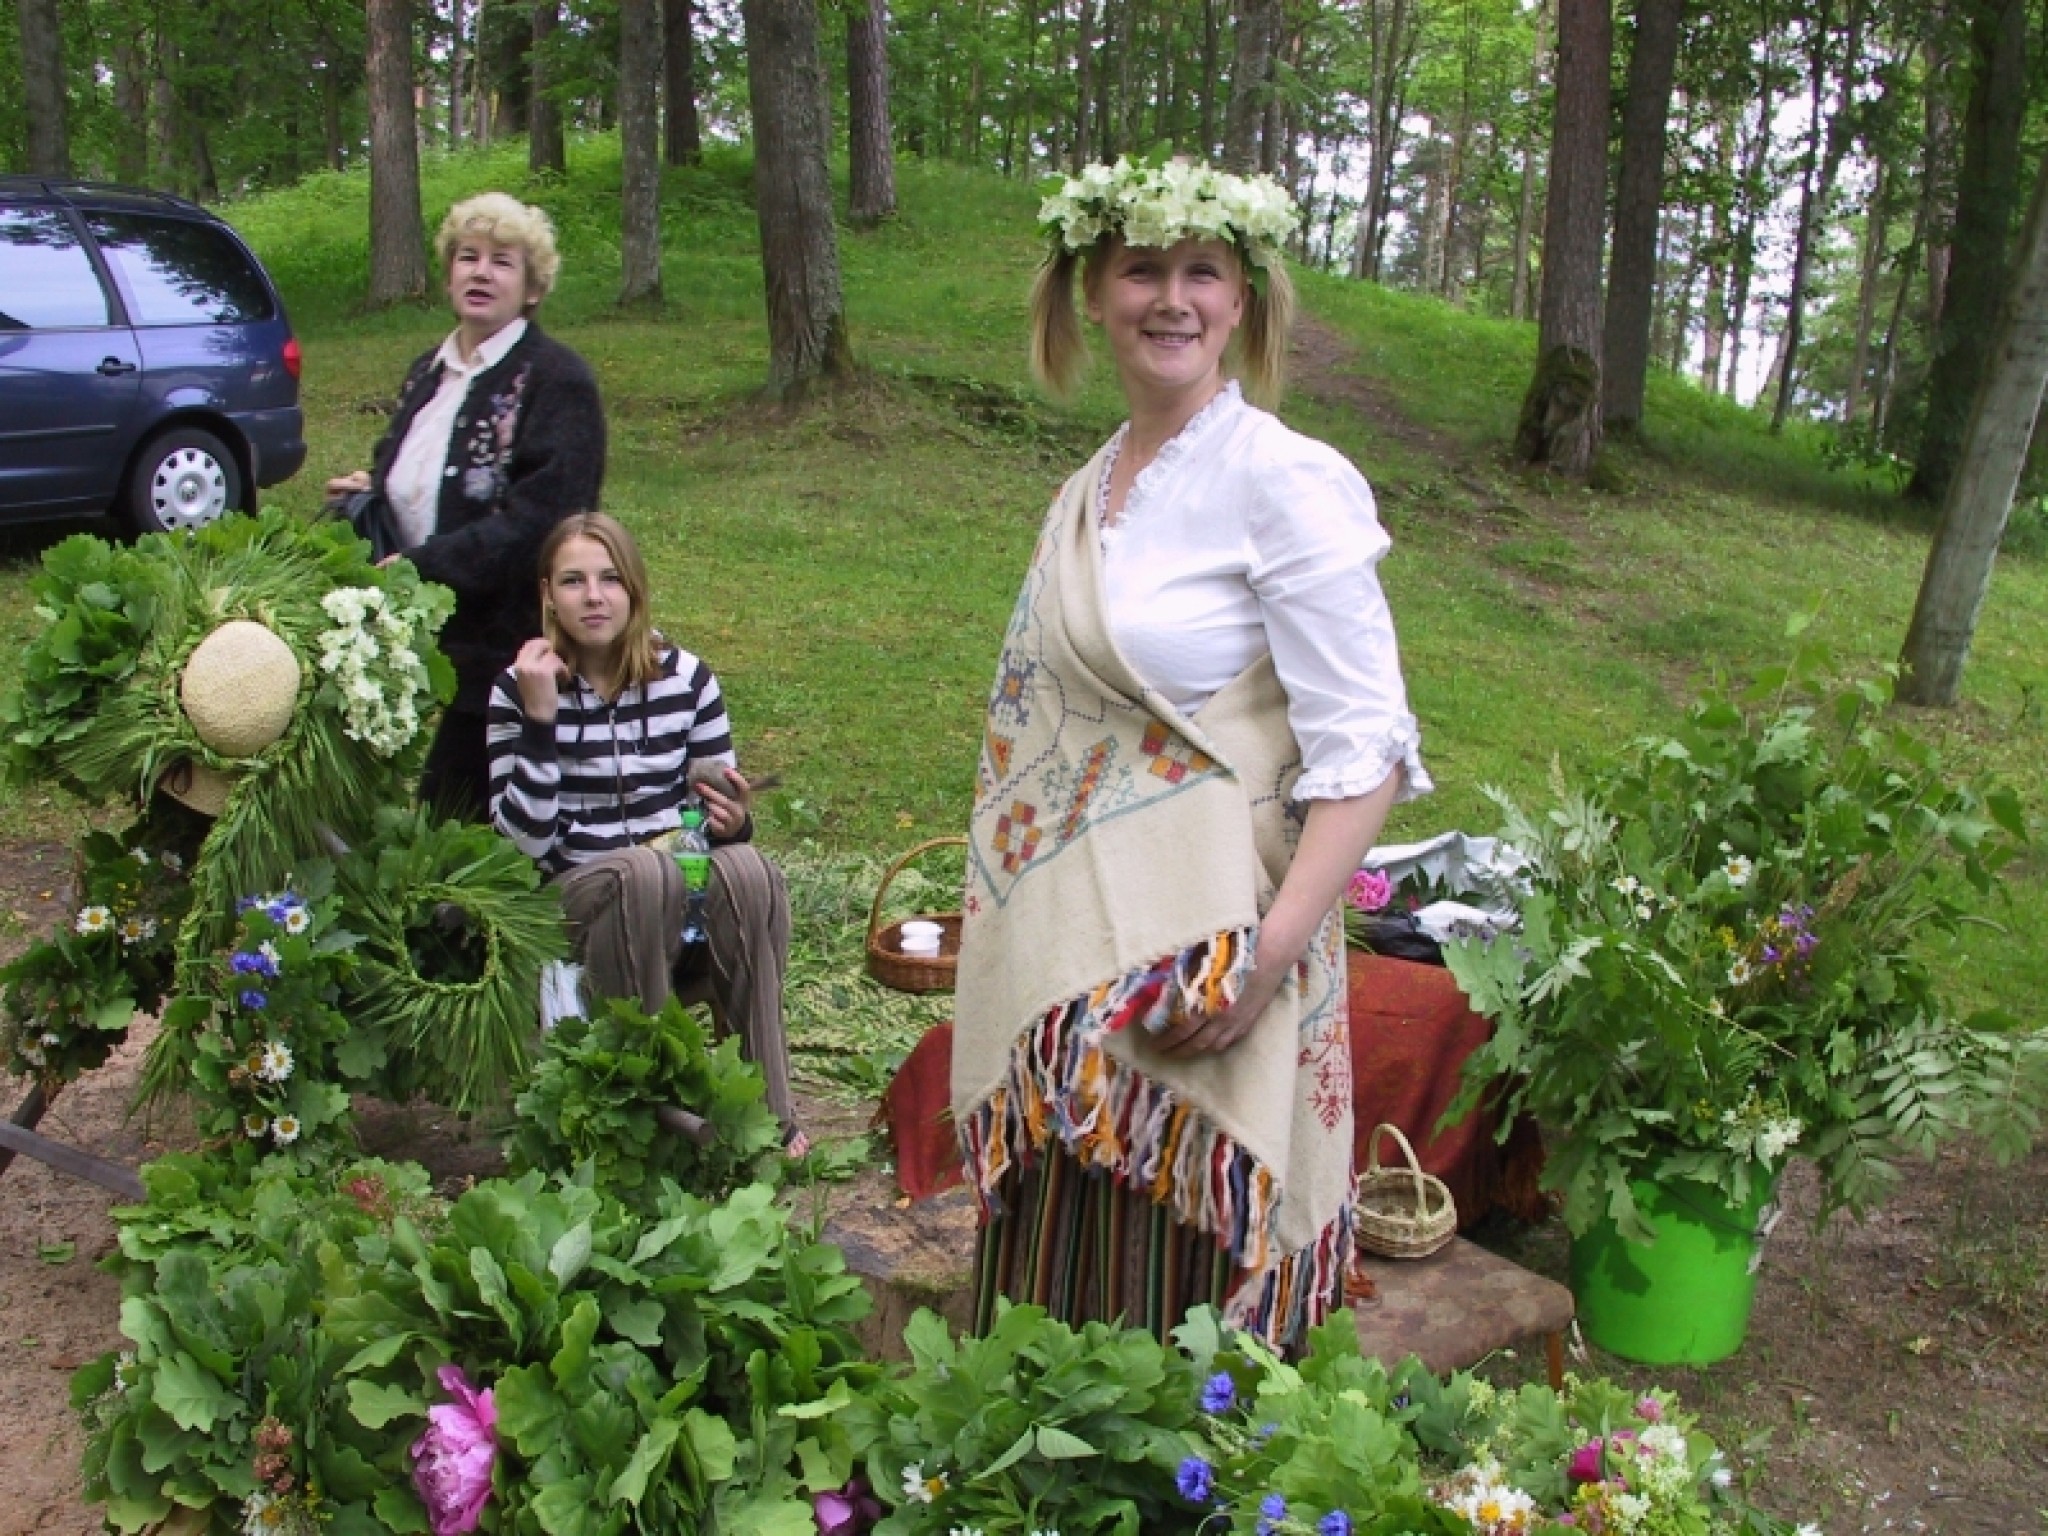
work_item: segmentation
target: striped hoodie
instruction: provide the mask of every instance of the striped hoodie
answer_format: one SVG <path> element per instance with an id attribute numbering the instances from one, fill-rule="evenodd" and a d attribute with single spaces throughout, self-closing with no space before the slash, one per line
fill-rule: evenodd
<path id="1" fill-rule="evenodd" d="M 677 829 L 688 790 L 687 769 L 694 762 L 736 765 L 725 707 L 716 677 L 701 659 L 672 645 L 661 656 L 657 675 L 647 686 L 626 688 L 609 704 L 578 676 L 561 696 L 557 719 L 551 726 L 530 721 L 523 714 L 516 680 L 509 667 L 495 679 L 487 711 L 491 814 L 494 825 L 551 874 Z"/>

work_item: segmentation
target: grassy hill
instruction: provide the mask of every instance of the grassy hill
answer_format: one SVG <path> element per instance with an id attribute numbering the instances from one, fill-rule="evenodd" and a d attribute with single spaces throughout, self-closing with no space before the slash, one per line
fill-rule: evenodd
<path id="1" fill-rule="evenodd" d="M 791 420 L 755 403 L 767 350 L 748 159 L 729 149 L 665 180 L 665 305 L 658 311 L 617 312 L 616 141 L 575 142 L 566 181 L 529 182 L 521 143 L 426 163 L 429 218 L 468 192 L 499 187 L 547 206 L 563 232 L 564 274 L 541 319 L 597 369 L 612 426 L 606 505 L 641 533 L 655 570 L 661 622 L 721 670 L 748 763 L 786 777 L 766 814 L 772 837 L 886 852 L 961 826 L 967 809 L 983 697 L 1012 597 L 1047 497 L 1121 416 L 1112 383 L 1100 373 L 1073 406 L 1049 405 L 1029 388 L 1022 356 L 1036 189 L 953 167 L 899 162 L 903 217 L 884 230 L 841 238 L 849 319 L 867 383 Z M 1816 433 L 1772 438 L 1754 416 L 1669 377 L 1652 380 L 1646 437 L 1610 453 L 1609 488 L 1593 493 L 1517 477 L 1502 456 L 1531 361 L 1532 332 L 1398 293 L 1311 275 L 1302 286 L 1321 341 L 1284 415 L 1349 453 L 1374 483 L 1397 546 L 1384 569 L 1439 795 L 1401 810 L 1390 836 L 1493 827 L 1482 784 L 1537 794 L 1554 757 L 1567 768 L 1642 730 L 1670 724 L 1698 684 L 1784 660 L 1786 618 L 1810 611 L 1846 666 L 1867 673 L 1896 657 L 1925 553 L 1925 537 L 1876 478 L 1825 466 Z M 304 345 L 310 464 L 273 499 L 311 511 L 326 476 L 364 464 L 404 365 L 449 328 L 443 305 L 361 314 L 368 185 L 360 175 L 327 175 L 230 210 L 281 284 Z M 1997 574 L 1959 711 L 1922 722 L 1957 758 L 2011 777 L 2038 808 L 2048 745 L 2040 695 L 2048 681 L 2048 562 L 2008 558 Z M 1952 957 L 1965 993 L 2031 1012 L 2048 978 L 2048 887 L 2038 867 L 2019 883 L 2006 926 Z M 0 568 L 0 639 L 17 639 L 31 623 L 21 596 L 32 545 Z"/>

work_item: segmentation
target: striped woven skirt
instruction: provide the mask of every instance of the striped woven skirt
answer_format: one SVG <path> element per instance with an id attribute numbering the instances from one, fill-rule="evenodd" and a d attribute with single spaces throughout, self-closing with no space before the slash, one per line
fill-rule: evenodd
<path id="1" fill-rule="evenodd" d="M 975 1332 L 984 1334 L 994 1321 L 997 1298 L 1044 1306 L 1052 1316 L 1076 1327 L 1090 1320 L 1148 1329 L 1163 1341 L 1191 1308 L 1205 1303 L 1221 1308 L 1240 1276 L 1214 1238 L 1174 1219 L 1172 1213 L 1143 1192 L 1120 1184 L 1104 1171 L 1087 1168 L 1053 1142 L 1005 1173 L 995 1190 L 1000 1206 L 980 1228 L 975 1267 Z"/>

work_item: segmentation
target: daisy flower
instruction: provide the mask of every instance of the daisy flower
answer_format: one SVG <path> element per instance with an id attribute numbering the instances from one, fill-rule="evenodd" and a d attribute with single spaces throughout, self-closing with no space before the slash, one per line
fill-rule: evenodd
<path id="1" fill-rule="evenodd" d="M 112 925 L 113 919 L 110 909 L 102 905 L 89 905 L 78 911 L 74 923 L 74 929 L 77 934 L 88 936 L 104 932 Z"/>
<path id="2" fill-rule="evenodd" d="M 915 1503 L 930 1504 L 947 1487 L 947 1479 L 943 1473 L 936 1473 L 926 1478 L 921 1462 L 914 1462 L 903 1467 L 902 1484 L 905 1496 Z"/>
<path id="3" fill-rule="evenodd" d="M 1746 957 L 1737 956 L 1731 965 L 1728 975 L 1729 984 L 1738 987 L 1745 985 L 1754 977 L 1754 971 Z"/>
<path id="4" fill-rule="evenodd" d="M 278 1145 L 288 1145 L 297 1140 L 301 1133 L 302 1125 L 295 1117 L 290 1115 L 279 1115 L 271 1125 L 271 1131 Z"/>
<path id="5" fill-rule="evenodd" d="M 1753 874 L 1754 867 L 1751 860 L 1741 855 L 1732 855 L 1724 862 L 1722 869 L 1731 888 L 1739 890 L 1748 884 Z"/>
<path id="6" fill-rule="evenodd" d="M 249 1139 L 259 1139 L 270 1130 L 270 1123 L 266 1116 L 258 1114 L 251 1114 L 244 1117 L 242 1123 L 245 1134 Z"/>

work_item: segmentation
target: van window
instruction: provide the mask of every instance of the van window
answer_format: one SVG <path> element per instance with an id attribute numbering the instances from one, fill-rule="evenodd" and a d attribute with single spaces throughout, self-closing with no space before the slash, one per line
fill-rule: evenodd
<path id="1" fill-rule="evenodd" d="M 220 228 L 205 223 L 126 212 L 91 212 L 85 216 L 107 260 L 121 278 L 130 297 L 131 323 L 138 325 L 225 324 L 269 319 L 274 311 L 268 288 L 235 241 Z"/>
<path id="2" fill-rule="evenodd" d="M 41 207 L 0 207 L 0 331 L 106 327 L 110 318 L 105 292 L 73 225 L 60 209 Z"/>

